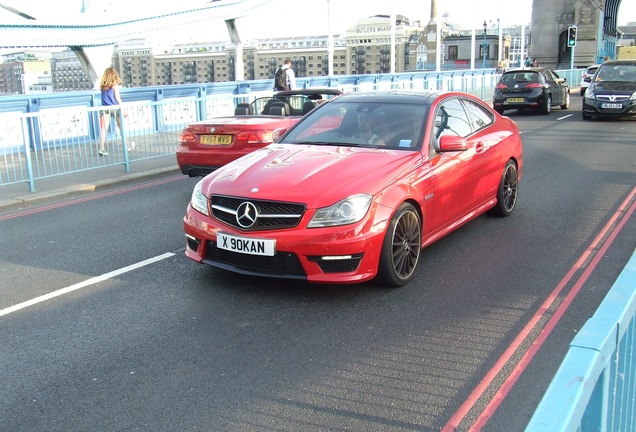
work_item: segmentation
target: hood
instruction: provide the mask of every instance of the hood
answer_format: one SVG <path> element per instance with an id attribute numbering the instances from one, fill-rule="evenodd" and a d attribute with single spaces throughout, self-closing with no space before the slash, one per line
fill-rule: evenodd
<path id="1" fill-rule="evenodd" d="M 397 178 L 414 169 L 422 163 L 420 151 L 411 151 L 340 146 L 280 144 L 271 144 L 234 161 L 215 171 L 203 179 L 202 191 L 206 196 L 217 194 L 250 198 L 288 201 L 305 203 L 310 208 L 323 207 L 354 194 L 365 193 L 376 194 Z"/>
<path id="2" fill-rule="evenodd" d="M 595 93 L 602 94 L 633 94 L 636 90 L 636 82 L 622 82 L 600 81 L 601 82 L 596 82 L 591 85 Z"/>

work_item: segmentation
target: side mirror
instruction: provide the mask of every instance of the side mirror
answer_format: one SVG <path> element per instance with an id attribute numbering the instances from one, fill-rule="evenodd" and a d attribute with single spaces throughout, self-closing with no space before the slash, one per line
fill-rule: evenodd
<path id="1" fill-rule="evenodd" d="M 592 78 L 590 77 L 586 77 L 582 80 L 585 82 L 590 83 L 592 80 Z"/>
<path id="2" fill-rule="evenodd" d="M 468 148 L 466 139 L 465 138 L 453 135 L 444 135 L 439 138 L 439 151 L 444 152 L 464 151 Z"/>

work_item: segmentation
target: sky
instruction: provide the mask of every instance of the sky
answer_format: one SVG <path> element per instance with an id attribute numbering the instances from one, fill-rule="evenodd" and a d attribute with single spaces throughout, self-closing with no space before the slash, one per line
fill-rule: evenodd
<path id="1" fill-rule="evenodd" d="M 412 21 L 420 20 L 423 25 L 430 20 L 430 0 L 396 0 L 271 0 L 268 4 L 256 10 L 254 14 L 236 20 L 239 35 L 242 41 L 270 37 L 325 35 L 331 30 L 332 34 L 340 34 L 356 24 L 357 20 L 379 14 L 387 15 L 392 12 L 406 16 Z M 501 0 L 438 0 L 438 11 L 440 15 L 448 14 L 448 20 L 466 29 L 482 27 L 484 20 L 494 25 L 499 18 L 502 26 L 531 24 L 532 0 L 514 0 L 514 7 L 501 7 Z M 151 3 L 140 0 L 91 0 L 90 8 L 95 12 L 106 9 L 119 16 L 148 16 L 148 6 L 152 4 L 152 12 L 160 11 L 192 5 L 197 6 L 205 5 L 207 0 L 155 0 Z M 54 19 L 80 13 L 81 0 L 3 0 L 2 4 L 9 5 L 41 18 Z M 203 29 L 184 29 L 178 33 L 181 38 L 194 42 L 223 41 L 229 39 L 226 26 L 221 23 L 217 26 L 211 25 Z M 636 0 L 622 0 L 618 18 L 619 25 L 636 20 Z M 0 23 L 15 18 L 7 11 L 0 9 Z"/>

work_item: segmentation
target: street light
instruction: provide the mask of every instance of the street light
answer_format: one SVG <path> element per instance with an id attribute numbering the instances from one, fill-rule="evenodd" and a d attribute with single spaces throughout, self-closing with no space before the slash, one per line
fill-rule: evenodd
<path id="1" fill-rule="evenodd" d="M 482 68 L 486 68 L 486 52 L 487 44 L 486 40 L 487 28 L 487 24 L 486 20 L 484 20 L 483 27 L 483 36 L 482 55 L 483 55 Z"/>

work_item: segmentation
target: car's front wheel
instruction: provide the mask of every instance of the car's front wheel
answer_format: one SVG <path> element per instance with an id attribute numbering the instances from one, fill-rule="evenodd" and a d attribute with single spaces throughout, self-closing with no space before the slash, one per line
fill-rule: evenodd
<path id="1" fill-rule="evenodd" d="M 583 120 L 591 120 L 592 118 L 592 116 L 588 114 L 584 111 L 582 111 L 582 116 Z"/>
<path id="2" fill-rule="evenodd" d="M 517 166 L 514 161 L 508 160 L 503 172 L 497 192 L 497 204 L 491 209 L 490 213 L 497 216 L 509 216 L 513 211 L 516 205 L 518 193 L 518 171 Z"/>
<path id="3" fill-rule="evenodd" d="M 393 287 L 398 287 L 407 284 L 413 277 L 421 252 L 421 223 L 420 216 L 414 206 L 408 203 L 402 203 L 395 213 L 388 226 L 382 246 L 377 278 L 381 283 Z"/>

